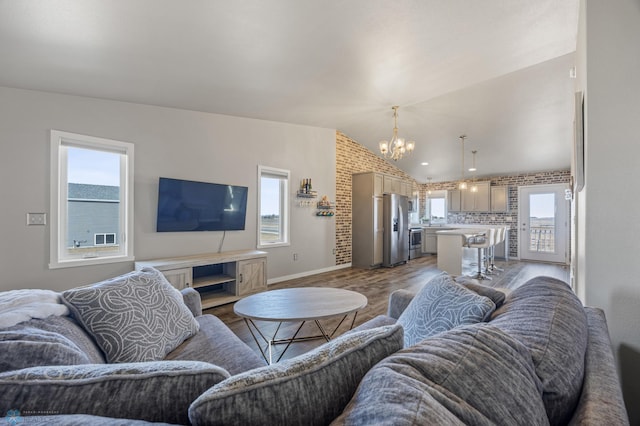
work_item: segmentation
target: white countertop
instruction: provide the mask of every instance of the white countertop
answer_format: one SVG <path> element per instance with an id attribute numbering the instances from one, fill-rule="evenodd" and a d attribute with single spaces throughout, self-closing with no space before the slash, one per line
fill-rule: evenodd
<path id="1" fill-rule="evenodd" d="M 412 224 L 409 228 L 414 228 L 433 229 L 437 230 L 441 229 L 443 230 L 458 229 L 489 229 L 503 227 L 510 229 L 510 226 L 502 224 L 501 225 L 481 224 L 446 224 L 438 225 L 416 224 Z"/>

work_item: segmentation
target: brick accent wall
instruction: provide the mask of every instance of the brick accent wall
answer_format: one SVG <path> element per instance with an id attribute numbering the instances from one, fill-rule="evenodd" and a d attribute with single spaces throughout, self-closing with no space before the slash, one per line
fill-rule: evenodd
<path id="1" fill-rule="evenodd" d="M 379 172 L 398 177 L 413 182 L 415 186 L 417 183 L 412 177 L 358 143 L 341 132 L 336 132 L 336 213 L 335 217 L 336 223 L 336 265 L 351 263 L 352 243 L 352 231 L 351 227 L 352 221 L 352 174 L 363 172 Z"/>
<path id="2" fill-rule="evenodd" d="M 358 143 L 344 134 L 338 131 L 336 137 L 336 266 L 351 263 L 352 240 L 351 224 L 352 220 L 351 192 L 352 188 L 352 174 L 362 172 L 379 172 L 399 177 L 412 182 L 418 187 L 420 200 L 420 212 L 425 211 L 427 190 L 429 186 L 433 190 L 441 190 L 456 189 L 457 182 L 453 181 L 428 184 L 418 184 L 412 177 Z M 509 186 L 509 201 L 510 211 L 506 213 L 449 213 L 448 218 L 448 223 L 467 223 L 505 225 L 510 225 L 515 230 L 510 233 L 509 246 L 509 256 L 518 257 L 518 237 L 516 229 L 518 218 L 518 186 L 569 183 L 570 179 L 570 170 L 554 171 L 482 178 L 483 181 L 490 180 L 492 186 Z"/>

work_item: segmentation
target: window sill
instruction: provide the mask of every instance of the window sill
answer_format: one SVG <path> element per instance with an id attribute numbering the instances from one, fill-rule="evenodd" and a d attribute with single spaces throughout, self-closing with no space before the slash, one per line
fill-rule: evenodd
<path id="1" fill-rule="evenodd" d="M 292 245 L 288 242 L 281 242 L 283 243 L 278 243 L 262 244 L 258 244 L 257 247 L 259 249 L 264 249 L 268 248 L 281 247 L 289 246 Z"/>
<path id="2" fill-rule="evenodd" d="M 58 269 L 76 267 L 88 266 L 105 264 L 125 262 L 133 262 L 136 258 L 133 256 L 114 256 L 110 257 L 100 257 L 85 259 L 74 259 L 58 261 L 53 261 L 49 263 L 49 269 Z"/>

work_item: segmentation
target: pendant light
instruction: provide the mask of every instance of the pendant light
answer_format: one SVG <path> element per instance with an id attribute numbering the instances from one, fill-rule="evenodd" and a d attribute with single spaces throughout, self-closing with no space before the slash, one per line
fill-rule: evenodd
<path id="1" fill-rule="evenodd" d="M 476 156 L 477 150 L 473 150 L 472 152 L 473 158 L 472 163 L 472 167 L 468 169 L 469 171 L 474 173 L 472 181 L 472 184 L 470 188 L 470 192 L 478 192 L 478 187 L 476 183 L 475 171 L 477 170 L 476 167 Z"/>
<path id="2" fill-rule="evenodd" d="M 467 183 L 464 178 L 464 146 L 465 140 L 467 136 L 465 135 L 461 135 L 460 138 L 462 144 L 461 149 L 461 157 L 462 155 L 461 164 L 461 178 L 458 187 L 461 190 L 466 190 L 467 188 Z"/>

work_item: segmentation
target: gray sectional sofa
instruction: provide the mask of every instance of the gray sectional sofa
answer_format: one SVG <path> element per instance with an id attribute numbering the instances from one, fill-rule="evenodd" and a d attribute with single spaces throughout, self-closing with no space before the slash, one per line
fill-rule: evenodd
<path id="1" fill-rule="evenodd" d="M 391 294 L 387 315 L 381 315 L 306 354 L 269 366 L 213 315 L 202 315 L 199 294 L 193 290 L 175 291 L 158 272 L 150 268 L 90 286 L 50 295 L 39 294 L 36 300 L 54 299 L 28 312 L 13 325 L 0 327 L 0 418 L 11 424 L 86 424 L 125 425 L 153 422 L 173 424 L 392 425 L 423 424 L 628 424 L 604 316 L 601 310 L 583 307 L 565 282 L 540 276 L 508 294 L 470 283 L 458 284 L 445 274 L 437 277 L 416 294 L 402 289 Z M 21 298 L 29 305 L 36 290 L 22 290 L 15 294 L 0 294 L 0 306 Z M 4 318 L 0 307 L 0 325 Z"/>

